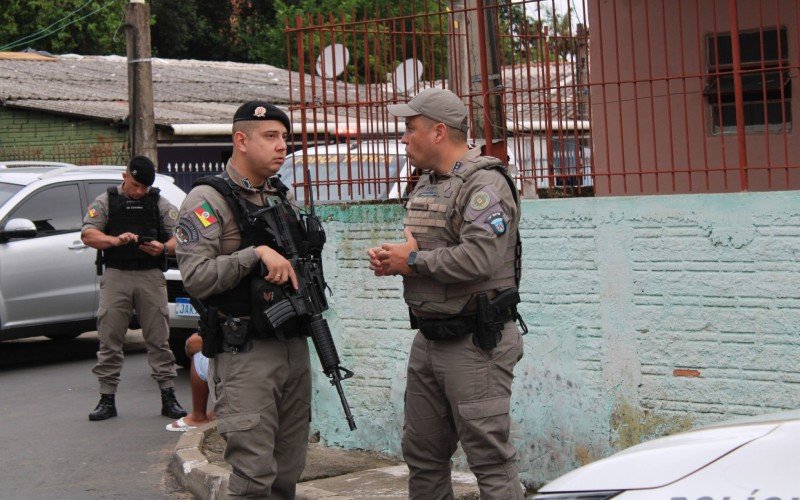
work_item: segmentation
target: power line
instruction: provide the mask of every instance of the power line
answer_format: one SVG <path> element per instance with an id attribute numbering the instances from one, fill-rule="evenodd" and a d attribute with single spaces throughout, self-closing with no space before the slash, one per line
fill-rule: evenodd
<path id="1" fill-rule="evenodd" d="M 113 0 L 84 15 L 69 22 L 65 22 L 95 0 L 89 0 L 79 8 L 63 17 L 50 25 L 22 38 L 2 46 L 0 46 L 0 51 L 7 51 L 36 41 L 56 33 L 71 25 L 76 23 L 98 12 L 107 8 L 117 2 Z"/>
<path id="2" fill-rule="evenodd" d="M 48 26 L 37 31 L 32 34 L 25 37 L 9 44 L 0 48 L 5 48 L 6 46 L 13 45 L 22 43 L 32 39 L 36 36 L 40 34 L 44 34 L 48 32 L 51 28 L 63 22 L 67 19 L 86 7 L 94 0 L 89 0 L 84 4 L 74 11 L 68 14 L 64 17 L 60 19 Z"/>

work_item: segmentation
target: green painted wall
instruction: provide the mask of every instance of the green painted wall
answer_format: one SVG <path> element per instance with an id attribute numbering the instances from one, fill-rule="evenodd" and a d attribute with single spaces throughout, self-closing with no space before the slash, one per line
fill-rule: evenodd
<path id="1" fill-rule="evenodd" d="M 0 108 L 0 160 L 25 160 L 58 161 L 79 164 L 107 164 L 118 165 L 127 163 L 130 149 L 126 127 L 117 127 L 111 124 L 94 120 L 1 107 Z"/>
<path id="2" fill-rule="evenodd" d="M 575 467 L 653 437 L 730 418 L 800 407 L 800 253 L 800 191 L 525 201 L 522 208 L 523 271 L 521 312 L 531 332 L 525 338 L 525 355 L 516 368 L 512 414 L 512 434 L 523 479 L 529 485 L 539 485 Z M 324 254 L 326 277 L 333 291 L 327 316 L 344 365 L 357 373 L 343 384 L 359 428 L 349 432 L 335 391 L 320 372 L 315 375 L 312 427 L 330 444 L 400 455 L 406 363 L 412 335 L 398 277 L 377 278 L 367 269 L 366 249 L 382 242 L 401 240 L 402 208 L 395 204 L 320 207 L 329 238 Z M 459 469 L 467 466 L 460 452 L 454 459 Z"/>

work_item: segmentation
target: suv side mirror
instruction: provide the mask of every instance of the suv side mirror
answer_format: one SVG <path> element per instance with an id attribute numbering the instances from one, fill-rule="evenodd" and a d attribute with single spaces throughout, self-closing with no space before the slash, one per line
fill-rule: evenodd
<path id="1" fill-rule="evenodd" d="M 31 220 L 22 218 L 16 218 L 8 221 L 5 226 L 0 232 L 0 242 L 5 242 L 15 238 L 31 238 L 36 236 L 38 232 L 36 226 Z"/>

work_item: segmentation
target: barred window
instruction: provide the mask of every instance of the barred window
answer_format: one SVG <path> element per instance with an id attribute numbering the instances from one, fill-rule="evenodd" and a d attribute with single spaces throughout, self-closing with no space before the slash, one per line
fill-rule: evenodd
<path id="1" fill-rule="evenodd" d="M 787 31 L 785 27 L 740 33 L 739 38 L 742 75 L 742 92 L 745 130 L 749 132 L 768 131 L 782 132 L 791 129 L 791 83 L 789 65 Z M 733 66 L 733 56 L 731 34 L 711 34 L 707 38 L 709 73 L 708 82 L 704 92 L 711 110 L 712 133 L 736 133 L 736 120 Z"/>

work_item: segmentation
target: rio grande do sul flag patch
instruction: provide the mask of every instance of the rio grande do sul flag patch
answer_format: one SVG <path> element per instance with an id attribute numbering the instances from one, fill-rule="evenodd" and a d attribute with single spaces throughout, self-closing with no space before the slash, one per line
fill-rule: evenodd
<path id="1" fill-rule="evenodd" d="M 207 202 L 204 202 L 194 210 L 194 213 L 203 226 L 204 227 L 208 227 L 217 222 L 216 216 L 213 210 Z"/>

